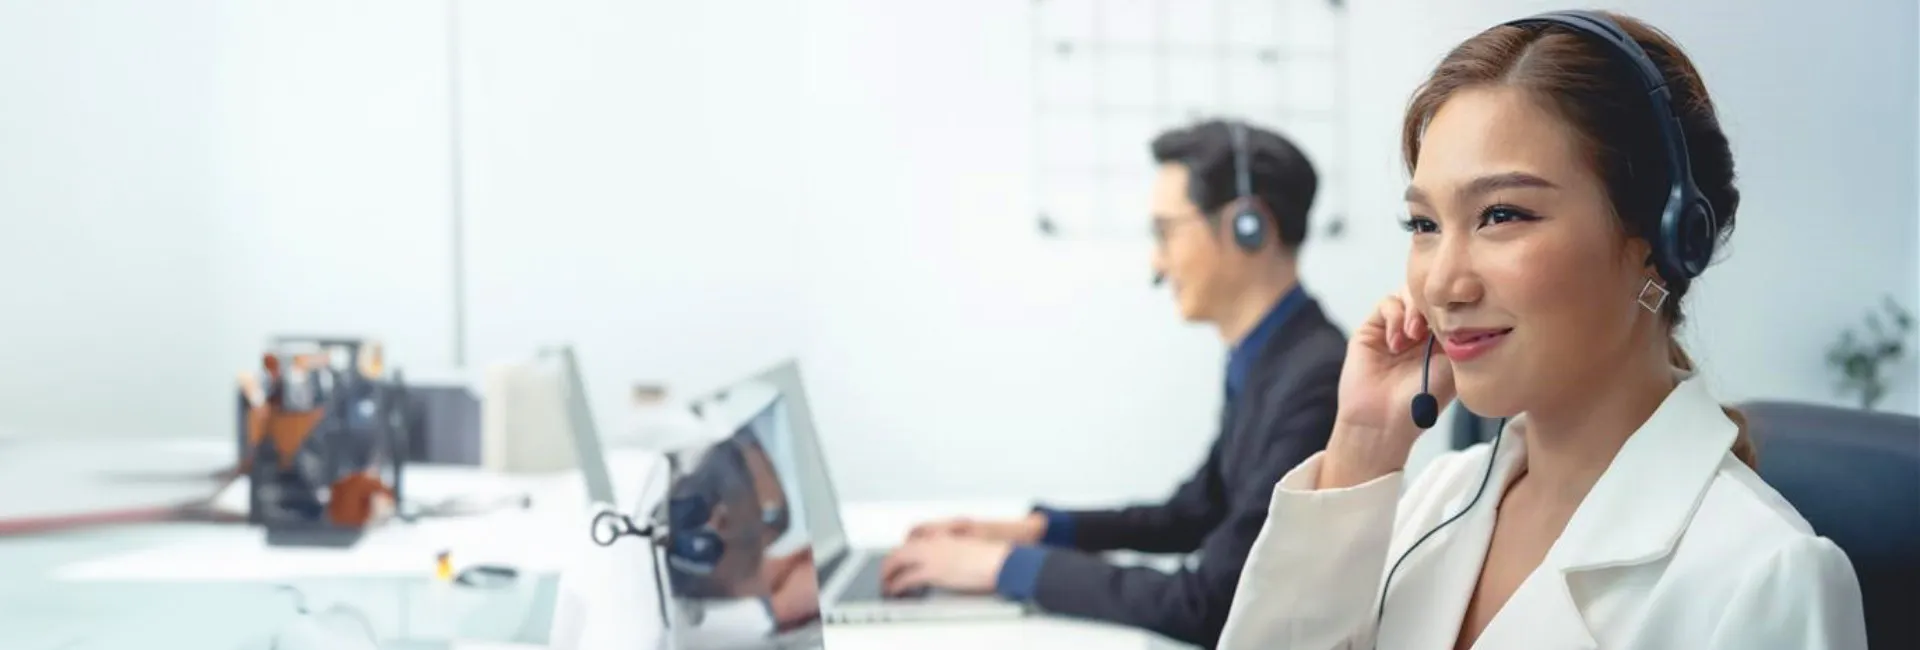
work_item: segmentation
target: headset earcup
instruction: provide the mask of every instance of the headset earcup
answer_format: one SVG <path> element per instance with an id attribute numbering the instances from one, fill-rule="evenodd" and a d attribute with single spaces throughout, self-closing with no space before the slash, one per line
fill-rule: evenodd
<path id="1" fill-rule="evenodd" d="M 1233 223 L 1233 235 L 1236 242 L 1243 250 L 1250 252 L 1257 251 L 1264 242 L 1264 220 L 1257 209 L 1250 205 L 1246 205 L 1236 212 Z"/>
<path id="2" fill-rule="evenodd" d="M 1669 209 L 1663 216 L 1659 256 L 1663 273 L 1670 282 L 1690 280 L 1701 275 L 1712 261 L 1717 243 L 1717 227 L 1711 206 L 1704 200 L 1696 196 L 1676 209 Z"/>
<path id="3" fill-rule="evenodd" d="M 1703 199 L 1698 199 L 1691 204 L 1680 234 L 1686 263 L 1690 277 L 1696 277 L 1702 274 L 1713 259 L 1717 243 L 1717 226 L 1714 214 L 1709 204 Z"/>
<path id="4" fill-rule="evenodd" d="M 725 544 L 717 532 L 710 529 L 704 528 L 674 533 L 672 541 L 672 558 L 679 560 L 684 570 L 697 575 L 706 575 L 711 573 L 716 567 L 725 550 Z"/>
<path id="5" fill-rule="evenodd" d="M 724 539 L 708 525 L 712 512 L 712 505 L 703 495 L 688 494 L 671 498 L 669 502 L 669 559 L 676 567 L 693 575 L 707 575 L 713 571 L 725 550 Z"/>

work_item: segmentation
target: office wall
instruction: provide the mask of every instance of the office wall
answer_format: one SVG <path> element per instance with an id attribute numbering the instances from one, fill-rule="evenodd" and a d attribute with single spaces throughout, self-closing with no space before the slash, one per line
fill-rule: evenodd
<path id="1" fill-rule="evenodd" d="M 369 335 L 384 340 L 391 361 L 403 367 L 443 368 L 453 362 L 452 257 L 447 28 L 447 3 L 427 0 L 390 1 L 268 2 L 228 0 L 218 4 L 215 116 L 212 143 L 216 157 L 215 230 L 201 235 L 213 243 L 212 257 L 221 270 L 212 285 L 222 301 L 218 360 L 227 376 L 254 365 L 267 337 L 284 334 Z"/>
<path id="2" fill-rule="evenodd" d="M 916 5 L 847 1 L 809 4 L 807 76 L 822 143 L 840 152 L 832 164 L 806 169 L 823 243 L 839 242 L 811 268 L 815 282 L 805 369 L 826 448 L 846 495 L 866 498 L 1041 494 L 1063 497 L 1159 492 L 1200 457 L 1214 427 L 1220 343 L 1209 332 L 1179 326 L 1164 295 L 1148 288 L 1147 241 L 1043 241 L 1034 230 L 1027 165 L 1030 130 L 1026 3 L 1013 2 Z"/>
<path id="3" fill-rule="evenodd" d="M 835 253 L 809 243 L 811 224 L 803 201 L 802 168 L 842 161 L 839 151 L 804 152 L 802 138 L 811 127 L 793 107 L 802 93 L 795 58 L 799 4 L 771 2 L 642 3 L 610 1 L 532 3 L 505 1 L 461 3 L 469 279 L 470 359 L 475 365 L 525 356 L 541 345 L 576 344 L 598 420 L 610 431 L 624 426 L 629 389 L 636 381 L 664 382 L 683 395 L 697 395 L 797 352 L 806 305 L 802 266 Z M 739 21 L 743 11 L 755 12 L 756 21 Z"/>
<path id="4" fill-rule="evenodd" d="M 397 363 L 443 366 L 452 361 L 447 222 L 448 173 L 443 2 L 258 3 L 235 0 L 156 4 L 134 0 L 95 0 L 81 3 L 0 3 L 0 224 L 0 268 L 11 281 L 1 295 L 0 430 L 21 435 L 232 435 L 232 376 L 255 362 L 265 337 L 279 333 L 368 333 L 386 338 Z"/>
<path id="5" fill-rule="evenodd" d="M 157 3 L 92 1 L 50 3 L 0 2 L 0 211 L 0 322 L 0 436 L 58 434 L 185 434 L 208 422 L 208 411 L 184 397 L 219 386 L 229 375 L 209 360 L 217 341 L 209 327 L 221 298 L 211 290 L 216 269 L 206 234 L 214 229 L 211 191 L 216 173 L 210 148 L 214 94 L 213 2 Z"/>

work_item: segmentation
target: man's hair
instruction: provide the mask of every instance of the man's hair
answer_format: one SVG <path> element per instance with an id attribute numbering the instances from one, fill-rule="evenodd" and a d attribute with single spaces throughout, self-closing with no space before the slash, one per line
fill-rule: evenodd
<path id="1" fill-rule="evenodd" d="M 1267 206 L 1279 241 L 1287 251 L 1297 250 L 1307 236 L 1308 216 L 1315 197 L 1318 181 L 1316 171 L 1308 159 L 1292 142 L 1275 132 L 1247 124 L 1243 135 L 1251 192 Z M 1221 209 L 1236 199 L 1239 193 L 1232 133 L 1227 121 L 1211 120 L 1161 133 L 1152 141 L 1151 150 L 1156 163 L 1179 163 L 1189 170 L 1189 198 L 1208 219 L 1217 219 Z"/>

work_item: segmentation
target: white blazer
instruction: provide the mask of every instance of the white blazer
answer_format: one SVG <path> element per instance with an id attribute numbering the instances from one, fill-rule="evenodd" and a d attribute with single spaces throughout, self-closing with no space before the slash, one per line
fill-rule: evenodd
<path id="1" fill-rule="evenodd" d="M 1632 435 L 1577 509 L 1539 566 L 1523 582 L 1474 643 L 1475 650 L 1551 650 L 1581 648 L 1684 650 L 1847 650 L 1867 648 L 1858 580 L 1847 557 L 1729 451 L 1738 429 L 1695 377 L 1683 379 L 1642 428 Z M 1403 496 L 1398 472 L 1350 488 L 1315 490 L 1322 457 L 1314 456 L 1281 479 L 1272 497 L 1269 518 L 1251 550 L 1219 646 L 1224 649 L 1368 650 L 1448 650 L 1453 647 L 1489 544 L 1501 489 L 1523 458 L 1521 416 L 1504 431 L 1487 492 L 1472 510 L 1419 546 L 1394 575 L 1376 632 L 1376 613 L 1385 572 L 1415 540 L 1464 507 L 1488 472 L 1488 443 L 1438 458 Z"/>

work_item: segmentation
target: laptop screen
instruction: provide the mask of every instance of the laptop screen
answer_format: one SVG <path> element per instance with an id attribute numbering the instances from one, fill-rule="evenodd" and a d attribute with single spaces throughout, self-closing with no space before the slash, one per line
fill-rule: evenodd
<path id="1" fill-rule="evenodd" d="M 676 608 L 674 629 L 679 648 L 754 647 L 819 628 L 818 581 L 807 504 L 802 498 L 790 401 L 766 382 L 747 382 L 699 404 L 704 419 L 729 433 L 707 446 L 674 454 L 679 473 L 670 487 L 664 513 L 671 535 L 665 554 L 670 597 Z"/>
<path id="2" fill-rule="evenodd" d="M 831 564 L 847 552 L 849 544 L 838 510 L 838 500 L 833 488 L 824 455 L 816 436 L 815 427 L 798 364 L 793 361 L 786 361 L 758 375 L 756 379 L 774 387 L 784 398 L 788 408 L 792 447 L 797 464 L 797 474 L 800 498 L 807 504 L 807 522 L 812 534 L 813 548 L 823 567 Z"/>
<path id="3" fill-rule="evenodd" d="M 577 462 L 586 482 L 587 494 L 591 503 L 616 504 L 615 489 L 595 420 L 592 414 L 584 381 L 575 353 L 570 346 L 564 346 L 547 352 L 550 357 L 557 357 L 562 374 L 560 378 L 566 410 L 567 429 L 572 433 Z"/>

